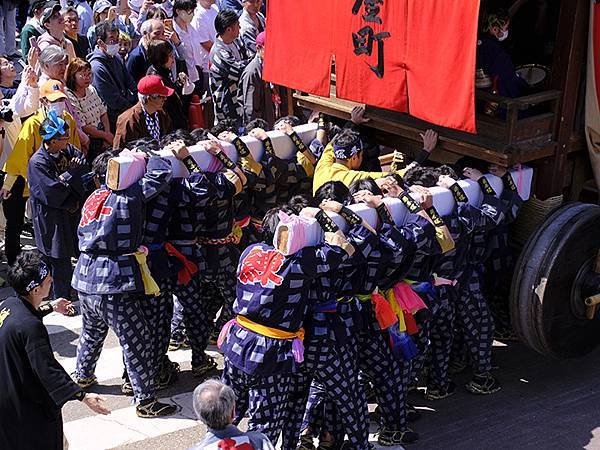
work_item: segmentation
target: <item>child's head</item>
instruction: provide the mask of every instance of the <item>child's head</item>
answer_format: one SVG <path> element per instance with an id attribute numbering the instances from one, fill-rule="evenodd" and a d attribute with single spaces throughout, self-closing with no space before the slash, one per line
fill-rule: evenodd
<path id="1" fill-rule="evenodd" d="M 119 34 L 119 54 L 124 61 L 127 57 L 130 51 L 131 51 L 132 43 L 131 37 L 128 34 L 121 31 Z"/>
<path id="2" fill-rule="evenodd" d="M 349 204 L 350 200 L 350 193 L 348 187 L 340 181 L 329 181 L 318 188 L 315 193 L 313 201 L 313 205 L 318 206 L 325 200 L 332 200 L 336 201 L 345 205 Z"/>

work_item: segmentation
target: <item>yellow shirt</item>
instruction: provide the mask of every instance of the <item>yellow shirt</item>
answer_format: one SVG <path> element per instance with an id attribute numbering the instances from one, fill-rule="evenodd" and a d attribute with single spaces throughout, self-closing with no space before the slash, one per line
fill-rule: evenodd
<path id="1" fill-rule="evenodd" d="M 42 140 L 40 132 L 40 125 L 46 117 L 46 113 L 40 108 L 36 113 L 26 120 L 21 129 L 12 151 L 7 158 L 3 169 L 6 175 L 2 188 L 10 191 L 19 175 L 27 180 L 27 169 L 30 157 L 42 146 Z M 69 113 L 65 111 L 62 116 L 69 126 L 69 143 L 79 149 L 81 146 L 76 123 L 74 119 Z M 24 190 L 23 197 L 29 197 L 28 185 L 26 185 Z"/>
<path id="2" fill-rule="evenodd" d="M 313 179 L 313 195 L 320 186 L 330 181 L 342 181 L 347 187 L 356 180 L 371 178 L 375 179 L 384 177 L 389 175 L 389 172 L 371 172 L 355 170 L 351 170 L 342 164 L 336 163 L 332 144 L 328 144 L 316 166 Z M 411 166 L 410 165 L 395 172 L 402 176 Z"/>

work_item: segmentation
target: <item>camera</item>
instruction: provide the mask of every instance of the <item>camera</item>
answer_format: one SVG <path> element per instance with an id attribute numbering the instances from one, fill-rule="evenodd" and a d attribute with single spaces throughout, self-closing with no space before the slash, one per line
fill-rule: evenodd
<path id="1" fill-rule="evenodd" d="M 3 101 L 0 104 L 0 120 L 6 122 L 12 122 L 13 120 L 13 112 L 10 106 Z"/>

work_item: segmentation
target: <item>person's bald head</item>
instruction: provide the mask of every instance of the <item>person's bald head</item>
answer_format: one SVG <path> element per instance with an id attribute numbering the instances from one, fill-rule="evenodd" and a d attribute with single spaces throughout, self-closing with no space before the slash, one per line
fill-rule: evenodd
<path id="1" fill-rule="evenodd" d="M 235 414 L 235 394 L 231 387 L 226 385 L 217 379 L 211 379 L 202 383 L 194 390 L 193 397 L 193 406 L 199 420 L 203 422 L 209 429 L 216 430 L 222 430 L 232 423 L 233 418 Z"/>

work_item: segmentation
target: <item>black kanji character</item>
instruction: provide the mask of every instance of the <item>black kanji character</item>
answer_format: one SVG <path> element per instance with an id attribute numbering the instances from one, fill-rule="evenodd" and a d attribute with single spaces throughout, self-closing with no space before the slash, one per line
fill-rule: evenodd
<path id="1" fill-rule="evenodd" d="M 376 67 L 369 64 L 370 69 L 380 78 L 383 78 L 384 70 L 384 39 L 388 38 L 392 35 L 388 32 L 382 32 L 375 34 L 371 26 L 365 26 L 356 33 L 352 33 L 354 52 L 357 55 L 365 54 L 371 57 L 373 48 L 373 42 L 377 41 L 377 58 L 378 62 Z"/>
<path id="2" fill-rule="evenodd" d="M 362 16 L 365 21 L 375 23 L 381 24 L 382 22 L 381 18 L 379 17 L 380 9 L 379 5 L 383 5 L 384 1 L 382 0 L 356 0 L 353 6 L 352 10 L 352 14 L 355 15 L 359 12 L 361 7 L 364 3 L 365 14 Z"/>

